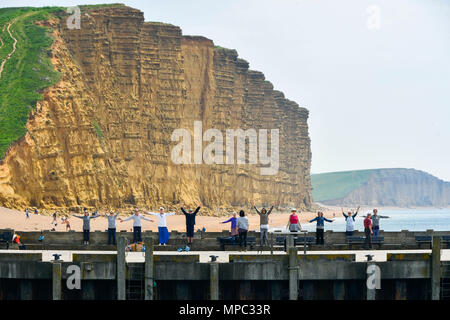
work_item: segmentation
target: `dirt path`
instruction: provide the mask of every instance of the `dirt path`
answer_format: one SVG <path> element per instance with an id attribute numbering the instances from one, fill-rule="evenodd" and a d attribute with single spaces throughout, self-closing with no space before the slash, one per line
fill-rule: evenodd
<path id="1" fill-rule="evenodd" d="M 0 80 L 1 78 L 5 63 L 9 60 L 11 56 L 15 53 L 18 40 L 13 36 L 10 30 L 11 25 L 15 23 L 17 19 L 16 17 L 13 21 L 8 24 L 7 29 L 9 35 L 14 41 L 13 45 L 13 49 L 3 60 L 0 66 Z M 3 40 L 2 42 L 2 47 L 3 45 Z"/>

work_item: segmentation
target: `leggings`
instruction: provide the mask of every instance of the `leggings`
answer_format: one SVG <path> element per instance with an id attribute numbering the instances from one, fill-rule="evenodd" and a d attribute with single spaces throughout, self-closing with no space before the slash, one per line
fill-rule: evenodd
<path id="1" fill-rule="evenodd" d="M 261 228 L 260 231 L 260 243 L 262 247 L 265 244 L 269 245 L 268 244 L 268 229 L 266 228 Z"/>
<path id="2" fill-rule="evenodd" d="M 89 241 L 89 236 L 90 230 L 83 230 L 83 241 Z"/>
<path id="3" fill-rule="evenodd" d="M 239 243 L 241 248 L 243 243 L 245 248 L 246 248 L 247 244 L 247 230 L 243 229 L 239 229 Z"/>

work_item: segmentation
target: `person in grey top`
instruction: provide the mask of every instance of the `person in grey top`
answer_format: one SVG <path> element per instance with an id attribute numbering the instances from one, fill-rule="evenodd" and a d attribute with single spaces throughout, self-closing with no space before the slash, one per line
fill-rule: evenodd
<path id="1" fill-rule="evenodd" d="M 115 215 L 113 211 L 114 210 L 110 210 L 109 216 L 105 214 L 108 220 L 108 245 L 112 244 L 115 245 L 116 245 L 116 220 L 120 212 L 119 210 Z"/>
<path id="2" fill-rule="evenodd" d="M 388 216 L 382 216 L 377 214 L 378 210 L 377 209 L 373 209 L 373 214 L 371 217 L 372 222 L 373 234 L 374 236 L 378 236 L 379 232 L 379 220 L 382 218 L 391 218 Z"/>
<path id="3" fill-rule="evenodd" d="M 246 251 L 247 241 L 247 235 L 249 224 L 247 217 L 245 217 L 245 214 L 243 210 L 240 210 L 239 214 L 239 218 L 237 218 L 237 225 L 239 236 L 239 243 L 242 251 L 242 246 L 244 243 L 244 251 Z"/>
<path id="4" fill-rule="evenodd" d="M 93 219 L 97 218 L 101 215 L 90 216 L 86 208 L 84 208 L 84 215 L 82 216 L 73 215 L 74 217 L 79 218 L 83 220 L 83 240 L 85 245 L 89 245 L 89 240 L 90 224 L 90 220 Z"/>
<path id="5" fill-rule="evenodd" d="M 268 238 L 269 220 L 269 216 L 272 211 L 274 206 L 272 204 L 272 207 L 267 212 L 266 208 L 262 208 L 260 212 L 254 204 L 254 202 L 252 202 L 252 204 L 257 213 L 260 217 L 260 244 L 261 248 L 264 244 L 268 245 Z"/>

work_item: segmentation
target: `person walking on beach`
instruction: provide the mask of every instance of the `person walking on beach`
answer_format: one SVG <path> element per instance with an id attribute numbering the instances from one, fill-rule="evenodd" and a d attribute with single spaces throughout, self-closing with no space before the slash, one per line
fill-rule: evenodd
<path id="1" fill-rule="evenodd" d="M 53 218 L 52 225 L 55 224 L 53 225 L 57 226 L 57 214 L 55 211 L 52 216 Z"/>
<path id="2" fill-rule="evenodd" d="M 71 230 L 70 223 L 67 217 L 63 217 L 61 218 L 62 224 L 65 224 L 66 226 L 66 231 L 70 231 Z"/>
<path id="3" fill-rule="evenodd" d="M 372 227 L 371 213 L 368 213 L 365 219 L 364 220 L 364 227 L 365 237 L 364 248 L 367 249 L 372 249 L 371 235 L 373 234 Z"/>
<path id="4" fill-rule="evenodd" d="M 229 219 L 225 221 L 221 222 L 219 222 L 220 224 L 229 223 L 230 221 L 231 225 L 231 236 L 235 237 L 238 236 L 237 221 L 236 215 L 237 216 L 236 212 L 233 212 L 233 216 Z"/>
<path id="5" fill-rule="evenodd" d="M 29 210 L 27 207 L 25 211 L 26 215 L 26 219 L 29 219 Z"/>
<path id="6" fill-rule="evenodd" d="M 202 205 L 201 202 L 194 212 L 193 211 L 192 209 L 189 209 L 187 213 L 183 207 L 181 207 L 181 210 L 185 216 L 186 220 L 186 232 L 187 240 L 188 244 L 192 244 L 194 235 L 195 218 Z"/>
<path id="7" fill-rule="evenodd" d="M 318 216 L 313 219 L 309 221 L 311 223 L 315 221 L 316 221 L 316 245 L 324 245 L 324 222 L 332 222 L 335 220 L 330 220 L 324 217 L 322 212 L 318 211 Z"/>
<path id="8" fill-rule="evenodd" d="M 252 202 L 252 204 L 257 213 L 260 217 L 260 246 L 262 247 L 264 244 L 269 245 L 268 240 L 269 220 L 269 214 L 272 212 L 274 205 L 272 205 L 268 212 L 266 208 L 262 208 L 260 212 L 253 203 L 255 202 Z"/>
<path id="9" fill-rule="evenodd" d="M 110 244 L 116 245 L 116 220 L 120 212 L 119 210 L 115 215 L 113 211 L 114 210 L 110 210 L 109 216 L 105 214 L 108 220 L 108 245 L 112 245 Z"/>
<path id="10" fill-rule="evenodd" d="M 38 211 L 36 207 L 34 210 L 34 214 L 37 215 L 38 215 Z"/>
<path id="11" fill-rule="evenodd" d="M 158 217 L 158 227 L 159 241 L 159 245 L 165 245 L 168 243 L 169 237 L 169 233 L 168 231 L 166 217 L 169 216 L 175 215 L 175 212 L 165 213 L 163 207 L 160 207 L 159 211 L 161 211 L 159 213 L 149 212 L 147 213 Z"/>
<path id="12" fill-rule="evenodd" d="M 101 215 L 91 216 L 90 216 L 86 208 L 84 208 L 84 215 L 82 216 L 73 215 L 74 217 L 79 218 L 83 220 L 83 240 L 85 245 L 89 245 L 90 237 L 89 238 L 90 228 L 90 220 L 93 219 L 97 218 Z"/>
<path id="13" fill-rule="evenodd" d="M 377 214 L 378 212 L 378 210 L 377 209 L 373 209 L 373 215 L 371 215 L 372 224 L 373 234 L 374 236 L 378 236 L 379 232 L 379 220 L 383 218 L 391 218 L 388 216 L 382 216 Z"/>
<path id="14" fill-rule="evenodd" d="M 296 208 L 292 208 L 291 213 L 291 214 L 289 217 L 288 223 L 286 229 L 287 229 L 291 232 L 297 232 L 301 231 L 301 226 L 299 221 L 299 217 L 298 217 Z"/>
<path id="15" fill-rule="evenodd" d="M 242 251 L 242 247 L 244 244 L 244 251 L 246 251 L 247 243 L 247 234 L 249 226 L 249 223 L 247 217 L 245 217 L 245 212 L 241 209 L 239 213 L 239 218 L 237 218 L 237 225 L 239 236 L 239 243 Z"/>
<path id="16" fill-rule="evenodd" d="M 343 216 L 344 216 L 346 223 L 346 236 L 353 236 L 354 230 L 354 222 L 360 208 L 360 206 L 358 206 L 355 214 L 354 214 L 350 211 L 348 211 L 348 215 L 345 214 L 343 208 L 341 208 Z"/>
<path id="17" fill-rule="evenodd" d="M 134 214 L 123 220 L 124 219 L 119 218 L 119 219 L 121 223 L 126 221 L 133 220 L 133 243 L 142 242 L 141 232 L 142 226 L 141 219 L 151 222 L 153 222 L 154 221 L 150 219 L 145 217 L 144 216 L 139 214 L 139 212 L 138 208 L 134 208 Z M 111 215 L 107 218 L 109 219 Z"/>

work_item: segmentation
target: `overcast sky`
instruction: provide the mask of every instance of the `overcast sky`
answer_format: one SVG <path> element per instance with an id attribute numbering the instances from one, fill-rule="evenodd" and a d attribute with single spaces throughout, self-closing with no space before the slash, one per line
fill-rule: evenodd
<path id="1" fill-rule="evenodd" d="M 236 49 L 240 57 L 248 61 L 251 69 L 262 71 L 268 80 L 289 98 L 310 110 L 310 134 L 312 141 L 312 173 L 375 168 L 406 167 L 425 171 L 450 182 L 450 1 L 444 0 L 267 0 L 213 1 L 209 0 L 121 1 L 48 1 L 1 0 L 0 6 L 46 6 L 50 5 L 69 6 L 81 4 L 120 2 L 143 11 L 146 21 L 161 21 L 180 26 L 186 35 L 203 35 L 213 40 L 216 45 Z"/>

